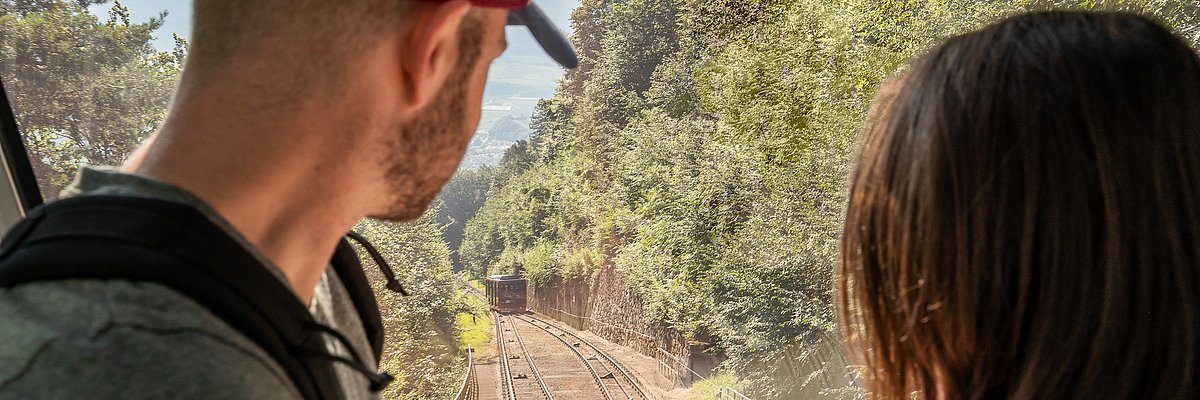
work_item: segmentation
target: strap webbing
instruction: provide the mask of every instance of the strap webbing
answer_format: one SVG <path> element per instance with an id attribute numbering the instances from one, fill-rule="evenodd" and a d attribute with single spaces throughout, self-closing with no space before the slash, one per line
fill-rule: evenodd
<path id="1" fill-rule="evenodd" d="M 380 361 L 383 352 L 384 336 L 383 324 L 375 294 L 367 279 L 357 254 L 349 242 L 343 239 L 339 244 L 331 260 L 331 264 L 349 295 L 361 320 L 366 335 L 371 346 L 372 354 L 377 365 Z"/>
<path id="2" fill-rule="evenodd" d="M 291 291 L 240 245 L 193 207 L 167 201 L 118 196 L 84 196 L 55 202 L 35 210 L 8 234 L 0 245 L 0 288 L 31 282 L 64 279 L 121 279 L 162 284 L 193 299 L 259 345 L 280 364 L 306 399 L 339 399 L 343 393 L 329 359 L 298 355 L 326 349 L 320 333 L 305 329 L 306 324 L 316 323 L 307 309 Z"/>

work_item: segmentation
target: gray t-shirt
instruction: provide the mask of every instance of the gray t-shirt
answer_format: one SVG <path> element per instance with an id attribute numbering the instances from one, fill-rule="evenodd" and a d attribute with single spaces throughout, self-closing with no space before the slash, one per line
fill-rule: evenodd
<path id="1" fill-rule="evenodd" d="M 227 400 L 238 399 L 300 399 L 300 394 L 279 365 L 258 346 L 191 299 L 161 285 L 125 281 L 65 280 L 32 283 L 10 288 L 0 288 L 0 399 L 151 399 L 174 398 Z M 62 196 L 115 195 L 161 199 L 186 204 L 197 208 L 255 255 L 269 271 L 290 287 L 282 273 L 206 203 L 180 188 L 147 178 L 100 169 L 85 168 Z M 347 292 L 332 269 L 327 269 L 314 293 L 310 309 L 317 321 L 340 330 L 363 356 L 371 353 L 367 338 Z M 340 363 L 335 367 L 347 399 L 375 399 L 379 396 L 370 392 L 366 378 Z M 349 356 L 346 348 L 329 339 L 326 346 L 342 355 Z"/>

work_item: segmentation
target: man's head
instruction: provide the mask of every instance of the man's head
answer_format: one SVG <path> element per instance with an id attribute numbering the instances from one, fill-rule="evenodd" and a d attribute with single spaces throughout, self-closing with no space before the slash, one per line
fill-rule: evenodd
<path id="1" fill-rule="evenodd" d="M 484 85 L 490 63 L 506 48 L 504 32 L 509 9 L 497 7 L 478 7 L 465 0 L 439 1 L 383 0 L 265 0 L 248 2 L 237 0 L 196 0 L 193 39 L 181 93 L 206 83 L 237 81 L 236 89 L 255 99 L 252 106 L 264 116 L 304 115 L 330 126 L 332 131 L 318 133 L 322 140 L 333 141 L 312 155 L 314 165 L 332 161 L 363 166 L 337 168 L 340 178 L 374 181 L 365 207 L 372 216 L 400 221 L 419 217 L 457 167 L 478 124 Z M 293 133 L 294 144 L 308 139 Z"/>

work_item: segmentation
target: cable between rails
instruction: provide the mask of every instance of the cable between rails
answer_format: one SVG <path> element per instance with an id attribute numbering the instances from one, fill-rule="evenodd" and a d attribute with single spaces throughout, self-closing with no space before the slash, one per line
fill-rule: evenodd
<path id="1" fill-rule="evenodd" d="M 612 396 L 603 381 L 598 372 L 588 361 L 586 357 L 579 352 L 575 347 L 565 340 L 551 332 L 546 328 L 527 320 L 522 320 L 544 331 L 549 335 L 554 337 L 568 347 L 584 364 L 592 375 L 598 386 L 607 400 L 612 400 Z M 522 319 L 518 317 L 517 319 Z"/>
<path id="2" fill-rule="evenodd" d="M 630 382 L 630 386 L 636 391 L 639 398 L 644 399 L 648 399 L 644 391 L 638 383 L 625 367 L 595 345 L 572 332 L 560 328 L 559 330 L 577 340 L 591 347 L 598 356 L 602 357 L 612 365 L 624 376 L 626 380 Z M 539 318 L 531 316 L 526 316 L 531 319 L 545 324 L 549 324 Z M 617 381 L 618 385 L 624 392 L 624 387 Z M 628 395 L 627 391 L 625 394 Z"/>
<path id="3" fill-rule="evenodd" d="M 516 396 L 509 364 L 509 358 L 505 342 L 503 331 L 504 326 L 502 316 L 498 313 L 492 312 L 496 321 L 495 325 L 497 333 L 497 339 L 499 343 L 500 354 L 502 361 L 501 365 L 502 383 L 505 387 L 504 395 L 505 399 L 514 400 Z"/>
<path id="4" fill-rule="evenodd" d="M 512 322 L 513 317 L 509 316 L 509 324 L 512 328 L 513 335 L 522 351 L 524 358 L 547 400 L 554 400 L 553 396 L 549 390 L 527 349 L 521 336 L 518 329 Z"/>

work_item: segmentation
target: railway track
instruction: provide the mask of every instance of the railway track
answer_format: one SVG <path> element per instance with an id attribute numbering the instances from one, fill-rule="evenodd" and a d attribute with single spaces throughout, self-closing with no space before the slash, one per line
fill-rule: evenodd
<path id="1" fill-rule="evenodd" d="M 606 399 L 635 400 L 644 400 L 648 399 L 640 384 L 626 368 L 597 346 L 569 330 L 562 329 L 530 314 L 526 314 L 518 318 L 527 318 L 529 323 L 534 324 L 548 333 L 557 334 L 557 338 L 564 344 L 571 348 L 595 373 Z M 583 347 L 584 351 L 576 349 Z M 590 352 L 588 356 L 583 355 Z"/>
<path id="2" fill-rule="evenodd" d="M 546 399 L 553 400 L 557 396 L 562 399 L 645 400 L 649 398 L 627 369 L 592 343 L 567 330 L 561 329 L 530 314 L 504 314 L 496 313 L 497 331 L 503 363 L 501 370 L 502 391 L 506 400 Z"/>
<path id="3" fill-rule="evenodd" d="M 503 398 L 508 400 L 527 399 L 538 399 L 555 400 L 551 393 L 519 332 L 514 326 L 511 316 L 495 313 L 497 335 L 502 363 L 500 371 L 502 386 Z"/>

